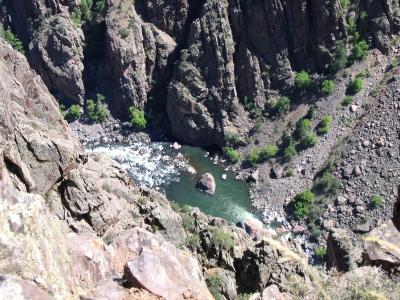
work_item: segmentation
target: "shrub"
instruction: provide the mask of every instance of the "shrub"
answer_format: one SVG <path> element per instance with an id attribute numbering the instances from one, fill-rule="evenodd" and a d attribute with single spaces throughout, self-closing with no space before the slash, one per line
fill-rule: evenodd
<path id="1" fill-rule="evenodd" d="M 316 108 L 314 104 L 311 104 L 307 113 L 306 118 L 311 120 L 315 115 Z"/>
<path id="2" fill-rule="evenodd" d="M 119 35 L 120 35 L 122 39 L 126 39 L 129 35 L 130 33 L 128 29 L 127 28 L 123 28 L 119 30 Z"/>
<path id="3" fill-rule="evenodd" d="M 240 158 L 240 153 L 234 149 L 230 147 L 224 147 L 224 153 L 225 155 L 231 163 L 235 163 L 239 161 L 241 157 Z"/>
<path id="4" fill-rule="evenodd" d="M 377 208 L 381 206 L 382 204 L 383 199 L 382 199 L 381 195 L 377 194 L 378 195 L 374 195 L 372 199 L 371 203 L 374 208 Z"/>
<path id="5" fill-rule="evenodd" d="M 343 106 L 347 106 L 351 104 L 352 104 L 353 100 L 353 97 L 351 96 L 345 96 L 344 101 L 343 99 L 342 104 Z"/>
<path id="6" fill-rule="evenodd" d="M 325 258 L 327 253 L 327 248 L 325 247 L 319 247 L 317 248 L 316 248 L 314 252 L 315 252 L 315 256 L 321 261 L 324 261 Z"/>
<path id="7" fill-rule="evenodd" d="M 369 46 L 367 42 L 364 40 L 360 40 L 354 44 L 354 46 L 352 50 L 351 59 L 354 61 L 361 61 L 365 59 L 368 53 Z"/>
<path id="8" fill-rule="evenodd" d="M 219 228 L 215 228 L 212 232 L 212 239 L 213 243 L 216 247 L 221 249 L 230 250 L 232 249 L 234 245 L 234 241 L 232 237 L 229 233 L 224 230 Z"/>
<path id="9" fill-rule="evenodd" d="M 7 30 L 2 32 L 2 37 L 16 50 L 22 53 L 23 54 L 25 54 L 25 51 L 21 40 L 15 35 L 14 35 L 10 29 Z"/>
<path id="10" fill-rule="evenodd" d="M 322 135 L 327 134 L 330 130 L 331 129 L 330 127 L 332 120 L 331 116 L 325 115 L 322 119 L 320 123 L 319 122 L 318 134 Z"/>
<path id="11" fill-rule="evenodd" d="M 138 108 L 132 106 L 132 107 L 129 108 L 129 112 L 131 120 L 130 121 L 133 126 L 137 129 L 144 129 L 147 127 L 147 123 L 144 112 Z"/>
<path id="12" fill-rule="evenodd" d="M 304 149 L 306 149 L 315 146 L 317 144 L 318 140 L 317 136 L 314 133 L 310 132 L 308 133 L 307 133 L 305 137 L 300 141 L 300 146 Z"/>
<path id="13" fill-rule="evenodd" d="M 68 111 L 65 107 L 65 105 L 61 104 L 59 106 L 60 113 L 63 118 L 66 118 L 67 114 L 68 116 Z"/>
<path id="14" fill-rule="evenodd" d="M 88 99 L 86 104 L 86 108 L 90 119 L 95 122 L 102 122 L 109 116 L 109 112 L 107 108 L 105 106 L 103 102 L 105 101 L 105 97 L 101 94 L 97 94 L 97 101 L 91 100 L 93 99 Z"/>
<path id="15" fill-rule="evenodd" d="M 315 185 L 315 189 L 320 193 L 336 194 L 341 187 L 342 186 L 340 181 L 334 177 L 328 172 L 324 172 L 322 176 L 317 179 Z"/>
<path id="16" fill-rule="evenodd" d="M 171 201 L 170 204 L 172 210 L 178 213 L 182 210 L 181 209 L 180 204 L 174 201 Z"/>
<path id="17" fill-rule="evenodd" d="M 287 169 L 285 175 L 284 173 L 284 177 L 291 177 L 295 174 L 294 173 L 293 167 L 292 169 L 291 167 Z"/>
<path id="18" fill-rule="evenodd" d="M 390 64 L 391 68 L 396 68 L 399 64 L 399 62 L 397 58 L 394 58 L 392 59 Z"/>
<path id="19" fill-rule="evenodd" d="M 335 73 L 340 70 L 341 70 L 346 67 L 347 63 L 348 63 L 347 52 L 345 45 L 343 41 L 337 41 L 335 47 L 335 51 L 333 55 L 332 60 L 330 67 L 331 71 Z"/>
<path id="20" fill-rule="evenodd" d="M 220 287 L 222 283 L 222 281 L 221 277 L 217 274 L 214 274 L 207 277 L 207 284 L 210 292 L 216 300 L 221 300 Z"/>
<path id="21" fill-rule="evenodd" d="M 309 215 L 311 207 L 314 205 L 314 195 L 310 190 L 306 190 L 306 191 L 300 193 L 295 197 L 294 201 L 294 205 L 295 215 L 298 220 L 306 218 Z"/>
<path id="22" fill-rule="evenodd" d="M 359 92 L 363 89 L 363 80 L 360 78 L 356 78 L 350 82 L 349 88 L 349 92 L 353 94 L 355 94 Z"/>
<path id="23" fill-rule="evenodd" d="M 290 100 L 288 97 L 284 96 L 281 96 L 274 104 L 273 102 L 272 108 L 275 114 L 275 115 L 280 116 L 284 115 L 286 112 L 290 110 Z"/>
<path id="24" fill-rule="evenodd" d="M 348 4 L 349 4 L 349 0 L 340 0 L 341 7 L 344 9 L 347 8 Z"/>
<path id="25" fill-rule="evenodd" d="M 298 140 L 301 140 L 305 138 L 310 131 L 312 125 L 311 120 L 310 120 L 306 118 L 302 118 L 297 124 L 295 134 Z"/>
<path id="26" fill-rule="evenodd" d="M 245 146 L 246 144 L 242 139 L 240 135 L 241 134 L 236 133 L 228 132 L 225 134 L 225 138 L 228 145 L 232 147 L 236 148 L 240 146 Z"/>
<path id="27" fill-rule="evenodd" d="M 247 163 L 253 166 L 253 165 L 257 164 L 260 160 L 260 150 L 256 149 L 255 149 L 251 151 L 250 152 L 247 157 L 246 160 Z"/>
<path id="28" fill-rule="evenodd" d="M 283 158 L 285 161 L 289 161 L 294 157 L 298 154 L 297 153 L 294 142 L 292 142 L 288 144 L 283 151 Z"/>
<path id="29" fill-rule="evenodd" d="M 331 80 L 324 80 L 322 83 L 321 87 L 321 91 L 323 95 L 327 96 L 332 94 L 335 88 L 335 83 Z"/>
<path id="30" fill-rule="evenodd" d="M 182 221 L 182 225 L 185 231 L 192 232 L 194 229 L 194 224 L 195 220 L 194 219 L 191 215 L 184 213 L 181 214 Z"/>
<path id="31" fill-rule="evenodd" d="M 75 104 L 73 105 L 71 105 L 68 110 L 68 115 L 74 120 L 75 120 L 79 119 L 82 113 L 81 108 L 79 105 Z"/>
<path id="32" fill-rule="evenodd" d="M 279 148 L 275 145 L 267 145 L 263 147 L 260 152 L 260 159 L 263 161 L 267 161 L 273 158 L 277 155 L 278 149 Z"/>
<path id="33" fill-rule="evenodd" d="M 311 85 L 312 81 L 309 74 L 305 71 L 300 71 L 302 72 L 296 73 L 295 78 L 295 83 L 296 87 L 302 91 L 306 90 L 310 85 Z"/>
<path id="34" fill-rule="evenodd" d="M 188 236 L 186 240 L 186 246 L 191 249 L 194 250 L 196 250 L 200 244 L 200 239 L 198 234 L 193 234 L 189 236 Z"/>

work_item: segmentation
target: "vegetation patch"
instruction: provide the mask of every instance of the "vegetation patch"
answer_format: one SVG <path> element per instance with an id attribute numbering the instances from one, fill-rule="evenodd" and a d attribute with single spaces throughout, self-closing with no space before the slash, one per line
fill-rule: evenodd
<path id="1" fill-rule="evenodd" d="M 302 72 L 296 73 L 295 78 L 295 84 L 298 89 L 302 92 L 306 91 L 311 85 L 312 83 L 312 81 L 309 74 L 305 71 L 300 71 Z"/>
<path id="2" fill-rule="evenodd" d="M 333 94 L 335 87 L 335 83 L 331 80 L 324 80 L 321 85 L 321 93 L 326 96 Z"/>
<path id="3" fill-rule="evenodd" d="M 231 147 L 224 147 L 223 152 L 224 150 L 224 154 L 231 163 L 235 163 L 239 161 L 241 157 L 239 152 Z"/>
<path id="4" fill-rule="evenodd" d="M 312 206 L 314 206 L 314 195 L 311 190 L 307 190 L 305 191 L 300 193 L 295 197 L 293 206 L 294 208 L 295 217 L 299 220 L 305 219 L 310 213 Z"/>
<path id="5" fill-rule="evenodd" d="M 6 30 L 2 30 L 1 32 L 1 36 L 16 50 L 23 54 L 25 54 L 25 52 L 22 41 L 15 35 L 13 33 L 10 29 Z"/>
<path id="6" fill-rule="evenodd" d="M 129 108 L 130 120 L 131 124 L 137 129 L 142 130 L 146 128 L 147 126 L 147 120 L 146 120 L 144 112 L 138 108 L 132 106 L 132 107 Z"/>
<path id="7" fill-rule="evenodd" d="M 224 230 L 219 228 L 215 228 L 212 232 L 212 239 L 214 246 L 220 249 L 230 250 L 232 249 L 234 245 L 234 241 L 232 237 L 229 233 Z"/>
<path id="8" fill-rule="evenodd" d="M 348 89 L 349 93 L 353 94 L 353 95 L 358 93 L 359 92 L 363 89 L 363 84 L 364 86 L 363 80 L 360 78 L 356 78 L 350 82 Z"/>
<path id="9" fill-rule="evenodd" d="M 291 102 L 289 98 L 285 96 L 282 96 L 277 100 L 273 102 L 271 106 L 274 114 L 279 117 L 280 117 L 287 113 L 290 109 L 290 104 Z"/>
<path id="10" fill-rule="evenodd" d="M 332 120 L 331 116 L 327 115 L 325 115 L 320 122 L 318 126 L 318 127 L 317 131 L 319 135 L 324 135 L 328 133 L 331 129 L 331 124 Z"/>
<path id="11" fill-rule="evenodd" d="M 106 120 L 110 113 L 108 109 L 106 107 L 104 103 L 105 101 L 105 97 L 101 94 L 97 94 L 96 101 L 92 99 L 88 99 L 86 103 L 86 108 L 89 118 L 94 122 L 102 122 Z"/>

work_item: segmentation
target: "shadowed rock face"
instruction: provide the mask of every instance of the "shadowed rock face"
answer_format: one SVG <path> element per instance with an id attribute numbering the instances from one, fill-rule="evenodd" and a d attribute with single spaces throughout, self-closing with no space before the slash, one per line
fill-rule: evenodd
<path id="1" fill-rule="evenodd" d="M 17 35 L 25 43 L 30 64 L 41 76 L 50 91 L 59 98 L 69 103 L 74 102 L 83 104 L 83 99 L 85 92 L 83 80 L 84 38 L 83 32 L 78 26 L 74 25 L 70 17 L 68 5 L 72 4 L 57 0 L 50 1 L 40 0 L 18 1 L 6 1 L 6 6 L 11 18 L 11 24 Z"/>

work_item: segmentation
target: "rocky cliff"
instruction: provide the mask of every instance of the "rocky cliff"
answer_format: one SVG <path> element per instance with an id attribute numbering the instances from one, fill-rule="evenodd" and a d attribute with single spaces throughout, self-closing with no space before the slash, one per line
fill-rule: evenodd
<path id="1" fill-rule="evenodd" d="M 277 93 L 289 93 L 293 85 L 294 71 L 306 69 L 312 72 L 326 72 L 329 68 L 337 41 L 341 40 L 350 47 L 354 39 L 354 32 L 358 31 L 374 46 L 385 52 L 389 50 L 392 37 L 399 29 L 399 7 L 396 1 L 375 0 L 356 4 L 336 0 L 328 1 L 212 1 L 127 1 L 123 0 L 86 2 L 29 0 L 28 2 L 4 1 L 3 22 L 21 38 L 25 46 L 31 66 L 40 74 L 51 92 L 66 103 L 78 102 L 82 104 L 85 96 L 105 90 L 108 96 L 110 106 L 118 114 L 126 117 L 128 108 L 133 105 L 146 109 L 150 115 L 154 109 L 168 112 L 172 133 L 178 138 L 188 143 L 202 145 L 223 145 L 227 135 L 234 133 L 247 133 L 251 122 L 242 107 L 247 103 L 254 107 L 266 108 Z"/>

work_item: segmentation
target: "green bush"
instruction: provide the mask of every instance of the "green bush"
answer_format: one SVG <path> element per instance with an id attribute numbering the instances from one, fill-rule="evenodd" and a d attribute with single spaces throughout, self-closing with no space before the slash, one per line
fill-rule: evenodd
<path id="1" fill-rule="evenodd" d="M 307 190 L 305 191 L 300 193 L 295 197 L 294 202 L 294 209 L 295 215 L 298 220 L 305 219 L 309 214 L 311 209 L 314 204 L 314 194 L 310 191 L 312 190 Z"/>
<path id="2" fill-rule="evenodd" d="M 146 128 L 147 127 L 147 123 L 144 112 L 138 108 L 132 106 L 132 107 L 129 108 L 129 112 L 131 120 L 130 121 L 133 126 L 137 129 L 139 129 L 141 130 Z"/>
<path id="3" fill-rule="evenodd" d="M 351 57 L 353 61 L 361 61 L 365 59 L 368 53 L 369 47 L 368 43 L 364 40 L 359 40 L 361 41 L 356 42 L 352 50 L 352 52 Z"/>
<path id="4" fill-rule="evenodd" d="M 240 158 L 240 153 L 234 149 L 230 147 L 224 147 L 224 153 L 225 155 L 231 163 L 235 163 L 239 161 L 241 157 Z"/>
<path id="5" fill-rule="evenodd" d="M 350 82 L 349 88 L 349 92 L 352 92 L 350 93 L 355 94 L 359 92 L 363 89 L 363 80 L 360 78 L 356 78 Z"/>
<path id="6" fill-rule="evenodd" d="M 216 247 L 221 249 L 230 250 L 232 249 L 234 245 L 234 241 L 232 237 L 229 233 L 224 230 L 219 228 L 215 228 L 212 232 L 212 239 L 213 243 Z"/>
<path id="7" fill-rule="evenodd" d="M 86 108 L 90 119 L 95 122 L 102 122 L 109 116 L 109 112 L 105 105 L 104 106 L 105 97 L 101 94 L 97 94 L 97 101 L 91 100 L 93 99 L 88 99 L 86 103 Z"/>
<path id="8" fill-rule="evenodd" d="M 345 96 L 344 101 L 343 99 L 342 104 L 343 106 L 347 106 L 351 104 L 352 104 L 353 100 L 353 97 L 351 96 Z"/>
<path id="9" fill-rule="evenodd" d="M 314 118 L 316 109 L 316 106 L 313 104 L 311 104 L 307 113 L 306 118 L 306 119 L 310 119 L 310 120 Z"/>
<path id="10" fill-rule="evenodd" d="M 322 119 L 318 126 L 318 134 L 322 135 L 326 134 L 330 131 L 331 127 L 332 118 L 330 116 L 326 115 L 322 117 Z"/>
<path id="11" fill-rule="evenodd" d="M 341 7 L 344 9 L 347 8 L 348 4 L 349 4 L 349 0 L 340 0 Z"/>
<path id="12" fill-rule="evenodd" d="M 302 91 L 306 90 L 310 85 L 311 85 L 312 81 L 309 74 L 305 71 L 300 71 L 302 72 L 296 73 L 295 78 L 295 84 L 298 89 Z"/>
<path id="13" fill-rule="evenodd" d="M 397 58 L 394 58 L 392 59 L 390 64 L 391 68 L 396 68 L 399 64 L 399 62 Z"/>
<path id="14" fill-rule="evenodd" d="M 376 194 L 378 195 L 374 195 L 371 201 L 372 206 L 375 208 L 377 208 L 381 206 L 383 201 L 382 197 L 380 196 L 382 195 Z"/>
<path id="15" fill-rule="evenodd" d="M 317 144 L 318 140 L 317 136 L 314 133 L 310 132 L 308 133 L 307 133 L 305 137 L 300 141 L 300 144 L 301 148 L 306 149 L 315 146 Z"/>
<path id="16" fill-rule="evenodd" d="M 292 177 L 294 175 L 294 171 L 293 168 L 288 168 L 286 171 L 285 175 L 283 176 L 286 177 Z"/>
<path id="17" fill-rule="evenodd" d="M 71 105 L 68 110 L 68 116 L 69 116 L 74 120 L 76 120 L 80 118 L 82 114 L 81 107 L 79 105 L 75 104 L 73 105 Z"/>
<path id="18" fill-rule="evenodd" d="M 290 110 L 290 99 L 287 97 L 285 96 L 281 96 L 274 104 L 273 102 L 272 108 L 273 110 L 275 115 L 280 116 L 284 115 L 284 114 Z"/>
<path id="19" fill-rule="evenodd" d="M 327 248 L 325 247 L 319 247 L 317 248 L 316 248 L 314 252 L 315 252 L 315 256 L 321 261 L 325 261 L 324 260 L 327 254 Z"/>
<path id="20" fill-rule="evenodd" d="M 335 87 L 335 83 L 331 80 L 324 80 L 322 83 L 321 87 L 321 91 L 323 95 L 327 96 L 332 94 L 334 91 Z"/>
<path id="21" fill-rule="evenodd" d="M 298 140 L 300 140 L 300 141 L 306 137 L 310 131 L 312 126 L 311 120 L 307 119 L 308 118 L 304 118 L 298 121 L 296 129 L 295 134 Z"/>
<path id="22" fill-rule="evenodd" d="M 182 210 L 181 209 L 180 204 L 174 201 L 171 201 L 170 204 L 172 210 L 178 213 Z"/>
<path id="23" fill-rule="evenodd" d="M 348 63 L 347 52 L 345 45 L 343 41 L 337 41 L 335 45 L 335 51 L 332 57 L 332 61 L 330 67 L 331 71 L 335 73 L 343 69 L 347 66 Z"/>
<path id="24" fill-rule="evenodd" d="M 318 193 L 325 194 L 329 194 L 336 195 L 339 190 L 342 186 L 341 182 L 330 174 L 329 172 L 324 172 L 322 176 L 317 179 L 315 184 L 315 188 Z"/>
<path id="25" fill-rule="evenodd" d="M 283 158 L 285 161 L 289 161 L 298 154 L 296 150 L 295 145 L 294 143 L 291 143 L 284 149 L 283 154 Z"/>
<path id="26" fill-rule="evenodd" d="M 263 161 L 267 161 L 273 158 L 277 155 L 278 149 L 279 148 L 275 145 L 267 145 L 263 147 L 260 152 L 260 160 Z"/>
<path id="27" fill-rule="evenodd" d="M 247 163 L 253 166 L 253 165 L 257 164 L 260 160 L 260 154 L 261 154 L 260 150 L 256 149 L 255 149 L 251 151 L 250 152 L 247 157 L 246 160 Z"/>
<path id="28" fill-rule="evenodd" d="M 23 54 L 25 54 L 25 51 L 21 40 L 15 35 L 14 35 L 10 29 L 1 32 L 2 37 L 16 50 L 22 53 Z"/>

